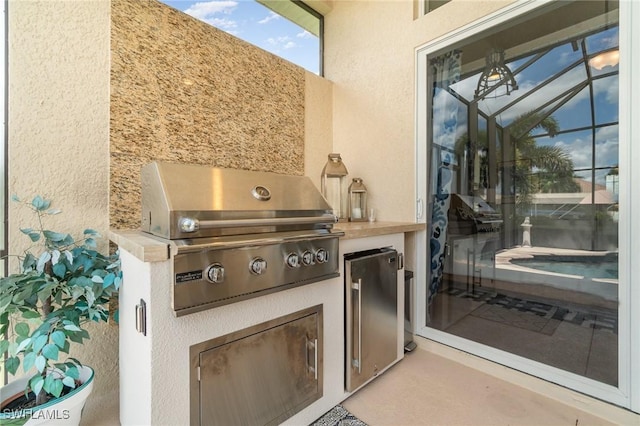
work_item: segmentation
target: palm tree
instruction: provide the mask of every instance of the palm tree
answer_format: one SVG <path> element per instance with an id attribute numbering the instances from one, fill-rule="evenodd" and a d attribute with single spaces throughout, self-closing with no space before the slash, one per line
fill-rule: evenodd
<path id="1" fill-rule="evenodd" d="M 516 191 L 516 203 L 522 206 L 530 202 L 532 194 L 541 192 L 552 193 L 579 192 L 581 187 L 574 181 L 573 162 L 569 154 L 559 147 L 553 146 L 539 146 L 531 133 L 536 129 L 542 129 L 551 137 L 555 137 L 559 130 L 558 121 L 552 116 L 546 116 L 538 112 L 532 111 L 520 115 L 508 126 L 511 136 L 511 143 L 515 144 L 515 167 L 513 174 Z M 469 152 L 487 152 L 489 143 L 486 131 L 480 130 L 477 137 L 477 144 L 472 144 L 467 134 L 457 139 L 455 146 L 455 150 L 460 159 L 465 150 Z M 488 170 L 488 156 L 484 155 L 480 157 L 480 170 Z"/>
<path id="2" fill-rule="evenodd" d="M 528 204 L 533 193 L 557 193 L 580 192 L 580 187 L 574 180 L 574 166 L 570 155 L 561 148 L 556 146 L 538 146 L 536 140 L 530 133 L 535 129 L 542 129 L 551 137 L 555 137 L 559 130 L 558 121 L 551 115 L 546 116 L 540 113 L 531 111 L 519 116 L 508 126 L 516 149 L 516 164 L 515 177 L 517 196 L 517 203 L 522 204 Z"/>

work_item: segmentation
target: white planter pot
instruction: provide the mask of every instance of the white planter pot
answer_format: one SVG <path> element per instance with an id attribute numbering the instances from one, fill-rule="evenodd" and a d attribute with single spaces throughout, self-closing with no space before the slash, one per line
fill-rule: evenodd
<path id="1" fill-rule="evenodd" d="M 83 366 L 80 370 L 80 375 L 79 379 L 82 384 L 67 394 L 59 398 L 20 413 L 5 411 L 0 414 L 0 424 L 15 425 L 52 425 L 77 426 L 80 421 L 83 408 L 87 399 L 93 388 L 94 382 L 94 373 L 93 369 L 87 366 Z M 30 377 L 22 377 L 2 387 L 1 392 L 3 398 L 8 398 L 23 392 L 27 384 Z"/>

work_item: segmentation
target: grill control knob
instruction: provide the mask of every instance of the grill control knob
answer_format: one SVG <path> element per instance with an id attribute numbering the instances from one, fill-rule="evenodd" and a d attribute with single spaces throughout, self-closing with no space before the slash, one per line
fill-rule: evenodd
<path id="1" fill-rule="evenodd" d="M 313 264 L 314 259 L 314 255 L 309 251 L 305 251 L 302 255 L 302 261 L 303 265 L 308 266 Z"/>
<path id="2" fill-rule="evenodd" d="M 257 257 L 250 261 L 249 268 L 251 272 L 252 273 L 256 275 L 260 275 L 264 273 L 267 268 L 267 263 L 263 258 Z"/>
<path id="3" fill-rule="evenodd" d="M 324 263 L 328 261 L 329 259 L 328 253 L 324 248 L 320 248 L 315 252 L 315 256 L 318 263 Z"/>
<path id="4" fill-rule="evenodd" d="M 207 280 L 213 283 L 222 283 L 224 280 L 224 267 L 220 264 L 213 264 L 208 267 L 206 271 Z"/>
<path id="5" fill-rule="evenodd" d="M 300 266 L 298 254 L 294 253 L 290 253 L 286 256 L 285 261 L 285 262 L 290 268 L 295 268 Z"/>

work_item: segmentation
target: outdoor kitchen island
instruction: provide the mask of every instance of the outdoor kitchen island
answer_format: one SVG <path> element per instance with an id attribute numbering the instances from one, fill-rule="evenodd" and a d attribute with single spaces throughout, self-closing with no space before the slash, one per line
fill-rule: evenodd
<path id="1" fill-rule="evenodd" d="M 120 347 L 120 421 L 122 425 L 141 424 L 198 424 L 198 419 L 190 418 L 192 399 L 190 347 L 321 305 L 322 319 L 320 341 L 316 364 L 321 366 L 320 382 L 321 396 L 282 423 L 292 425 L 309 424 L 349 396 L 345 390 L 344 281 L 344 262 L 340 261 L 340 276 L 177 317 L 172 308 L 172 268 L 167 241 L 137 230 L 124 231 L 113 230 L 109 237 L 120 248 L 124 278 L 120 293 L 119 307 Z M 384 247 L 390 247 L 404 254 L 406 233 L 424 230 L 424 224 L 375 222 L 371 223 L 338 223 L 333 230 L 345 233 L 339 240 L 339 260 L 344 254 Z M 397 362 L 403 358 L 403 316 L 398 316 Z M 404 288 L 403 273 L 398 272 L 398 313 L 404 310 Z"/>

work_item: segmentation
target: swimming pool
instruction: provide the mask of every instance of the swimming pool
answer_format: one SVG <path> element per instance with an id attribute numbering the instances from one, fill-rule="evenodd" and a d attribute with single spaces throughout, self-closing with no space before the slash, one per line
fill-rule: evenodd
<path id="1" fill-rule="evenodd" d="M 609 253 L 602 256 L 562 256 L 536 255 L 532 258 L 520 259 L 511 259 L 510 263 L 521 266 L 534 269 L 562 274 L 582 276 L 589 278 L 618 279 L 618 258 L 616 253 Z"/>

